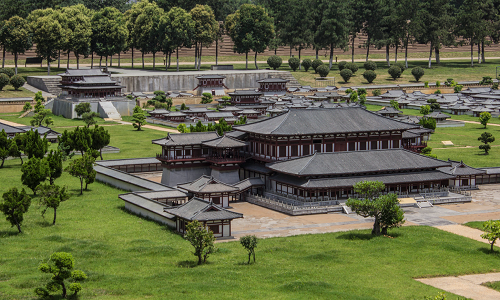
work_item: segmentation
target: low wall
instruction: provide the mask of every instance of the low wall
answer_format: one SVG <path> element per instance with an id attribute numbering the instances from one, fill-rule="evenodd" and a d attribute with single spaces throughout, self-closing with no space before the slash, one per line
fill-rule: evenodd
<path id="1" fill-rule="evenodd" d="M 146 209 L 145 208 L 133 203 L 127 202 L 125 200 L 125 208 L 131 212 L 137 215 L 148 218 L 166 225 L 173 228 L 176 228 L 176 222 L 163 216 L 157 212 Z M 159 207 L 157 208 L 161 209 L 164 208 L 160 205 L 158 205 Z"/>
<path id="2" fill-rule="evenodd" d="M 89 102 L 91 107 L 91 111 L 98 113 L 100 112 L 99 107 L 99 101 L 95 100 L 85 101 L 78 102 L 69 100 L 61 99 L 55 99 L 53 105 L 52 110 L 53 114 L 57 115 L 61 115 L 68 119 L 72 119 L 77 118 L 76 112 L 74 110 L 76 105 L 82 102 Z M 123 116 L 130 116 L 133 114 L 133 110 L 136 104 L 135 100 L 122 99 L 124 100 L 106 101 L 112 103 L 119 113 Z"/>
<path id="3" fill-rule="evenodd" d="M 34 99 L 27 97 L 21 97 L 19 98 L 6 98 L 0 99 L 0 113 L 14 113 L 21 112 L 26 102 L 30 102 L 33 107 L 36 103 L 32 100 Z"/>

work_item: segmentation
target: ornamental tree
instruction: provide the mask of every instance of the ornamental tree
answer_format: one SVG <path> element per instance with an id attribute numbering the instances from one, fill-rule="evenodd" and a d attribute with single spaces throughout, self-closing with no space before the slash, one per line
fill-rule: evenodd
<path id="1" fill-rule="evenodd" d="M 485 222 L 484 221 L 483 226 L 485 233 L 481 235 L 482 238 L 488 240 L 491 246 L 490 251 L 490 253 L 493 253 L 493 247 L 496 241 L 496 240 L 500 238 L 500 221 L 498 220 L 489 220 Z"/>
<path id="2" fill-rule="evenodd" d="M 201 223 L 197 220 L 194 220 L 186 225 L 186 232 L 184 238 L 190 242 L 194 248 L 193 254 L 198 257 L 198 265 L 205 263 L 207 259 L 210 254 L 215 252 L 216 248 L 214 245 L 215 238 L 212 231 L 208 229 Z"/>
<path id="3" fill-rule="evenodd" d="M 32 109 L 32 106 L 30 102 L 25 102 L 25 106 L 24 104 L 23 109 L 22 111 L 24 112 L 29 111 Z"/>
<path id="4" fill-rule="evenodd" d="M 292 57 L 290 59 L 289 57 L 288 63 L 290 68 L 295 72 L 300 65 L 300 60 L 298 58 Z"/>
<path id="5" fill-rule="evenodd" d="M 92 132 L 92 149 L 100 151 L 99 152 L 99 153 L 101 160 L 103 160 L 102 153 L 102 148 L 110 144 L 110 135 L 108 131 L 103 128 L 105 127 L 99 127 L 97 124 Z"/>
<path id="6" fill-rule="evenodd" d="M 67 68 L 69 68 L 69 55 L 71 51 L 75 55 L 77 62 L 77 69 L 79 69 L 79 62 L 80 56 L 88 57 L 90 51 L 92 32 L 91 20 L 93 12 L 82 4 L 64 7 L 61 9 L 63 14 L 66 16 L 69 36 L 65 47 L 68 55 L 68 62 Z"/>
<path id="7" fill-rule="evenodd" d="M 146 124 L 146 118 L 144 113 L 140 107 L 138 106 L 137 105 L 134 109 L 133 117 L 132 122 L 133 120 L 133 127 L 137 129 L 138 131 L 142 130 L 142 126 Z"/>
<path id="8" fill-rule="evenodd" d="M 194 22 L 194 28 L 193 41 L 195 45 L 195 68 L 200 70 L 201 64 L 202 51 L 203 47 L 207 47 L 211 46 L 213 42 L 217 39 L 217 35 L 219 31 L 219 24 L 215 18 L 214 13 L 211 7 L 207 5 L 202 5 L 198 4 L 189 12 Z"/>
<path id="9" fill-rule="evenodd" d="M 373 70 L 367 70 L 362 74 L 365 79 L 366 79 L 368 83 L 371 83 L 376 79 L 377 75 Z"/>
<path id="10" fill-rule="evenodd" d="M 14 75 L 10 80 L 10 84 L 13 86 L 16 91 L 26 83 L 26 81 L 22 76 L 18 75 Z"/>
<path id="11" fill-rule="evenodd" d="M 176 50 L 176 56 L 177 72 L 179 72 L 179 49 L 183 47 L 191 47 L 194 37 L 195 23 L 190 13 L 183 9 L 178 7 L 174 7 L 162 16 L 160 21 L 161 25 L 161 31 L 164 38 L 164 43 L 162 46 L 163 51 L 166 52 Z"/>
<path id="12" fill-rule="evenodd" d="M 28 130 L 24 135 L 23 141 L 24 143 L 24 152 L 28 157 L 30 159 L 34 157 L 39 158 L 43 158 L 47 152 L 50 144 L 44 135 L 43 139 L 39 134 L 37 129 L 33 130 Z"/>
<path id="13" fill-rule="evenodd" d="M 311 63 L 311 67 L 314 69 L 315 73 L 318 73 L 317 70 L 318 67 L 322 65 L 323 65 L 323 61 L 319 59 L 314 59 Z"/>
<path id="14" fill-rule="evenodd" d="M 417 82 L 422 78 L 425 73 L 424 69 L 420 67 L 414 67 L 411 72 Z"/>
<path id="15" fill-rule="evenodd" d="M 27 212 L 31 204 L 31 197 L 26 194 L 24 188 L 19 192 L 16 188 L 12 188 L 3 194 L 3 202 L 0 202 L 0 210 L 5 216 L 7 221 L 11 223 L 12 227 L 16 226 L 19 232 L 22 233 L 21 227 L 23 219 L 23 215 Z"/>
<path id="16" fill-rule="evenodd" d="M 402 72 L 400 67 L 396 65 L 392 65 L 388 70 L 388 72 L 393 79 L 395 80 L 400 77 Z"/>
<path id="17" fill-rule="evenodd" d="M 282 62 L 282 58 L 276 55 L 272 55 L 274 56 L 270 56 L 267 60 L 267 64 L 274 70 L 278 69 L 281 66 Z"/>
<path id="18" fill-rule="evenodd" d="M 495 137 L 490 133 L 489 132 L 485 132 L 481 134 L 481 136 L 477 139 L 480 141 L 483 143 L 484 143 L 484 145 L 480 145 L 479 148 L 480 149 L 485 151 L 485 155 L 488 155 L 491 148 L 492 147 L 488 144 L 495 141 Z"/>
<path id="19" fill-rule="evenodd" d="M 49 167 L 49 171 L 48 178 L 51 186 L 52 185 L 54 184 L 55 179 L 59 178 L 62 174 L 63 168 L 63 155 L 62 151 L 58 149 L 59 150 L 50 150 L 50 151 L 44 159 L 47 161 Z"/>
<path id="20" fill-rule="evenodd" d="M 77 270 L 73 270 L 74 266 L 74 258 L 70 253 L 62 252 L 54 252 L 47 263 L 40 263 L 39 270 L 44 273 L 48 273 L 52 275 L 51 281 L 47 283 L 45 287 L 39 287 L 34 290 L 35 294 L 46 299 L 51 293 L 56 292 L 62 289 L 62 298 L 66 298 L 67 294 L 67 289 L 74 292 L 75 297 L 82 288 L 80 282 L 86 280 L 87 276 L 83 271 Z M 67 283 L 71 278 L 72 283 L 70 283 L 68 288 L 66 287 Z"/>
<path id="21" fill-rule="evenodd" d="M 324 64 L 316 68 L 317 73 L 321 76 L 319 77 L 327 77 L 330 71 L 330 69 L 328 65 Z"/>
<path id="22" fill-rule="evenodd" d="M 311 68 L 312 64 L 312 63 L 311 59 L 304 59 L 301 64 L 302 64 L 302 67 L 304 67 L 304 71 L 307 72 Z"/>
<path id="23" fill-rule="evenodd" d="M 212 102 L 213 97 L 211 93 L 204 93 L 202 94 L 201 103 L 203 104 L 207 104 Z"/>
<path id="24" fill-rule="evenodd" d="M 85 180 L 86 184 L 85 188 L 87 191 L 87 186 L 95 180 L 96 172 L 93 167 L 95 160 L 90 153 L 85 153 L 82 157 L 73 160 L 70 164 L 65 170 L 71 175 L 79 178 L 81 186 L 80 195 L 84 194 L 83 193 L 83 183 Z"/>
<path id="25" fill-rule="evenodd" d="M 248 252 L 248 263 L 246 264 L 250 264 L 250 261 L 252 255 L 255 264 L 255 248 L 257 247 L 258 239 L 255 235 L 247 235 L 240 238 L 240 243 Z"/>
<path id="26" fill-rule="evenodd" d="M 491 118 L 491 114 L 488 112 L 481 112 L 479 118 L 480 123 L 486 128 L 486 127 L 488 123 Z"/>
<path id="27" fill-rule="evenodd" d="M 142 53 L 142 68 L 144 68 L 144 54 L 153 53 L 153 71 L 155 68 L 155 61 L 156 53 L 160 51 L 163 43 L 164 45 L 164 39 L 161 37 L 166 35 L 160 31 L 161 24 L 160 20 L 164 12 L 162 8 L 159 8 L 156 2 L 145 2 L 149 3 L 143 7 L 140 14 L 136 18 L 133 30 L 130 34 L 134 34 L 134 39 L 136 46 Z"/>
<path id="28" fill-rule="evenodd" d="M 436 128 L 436 121 L 434 118 L 428 117 L 422 117 L 419 121 L 419 123 L 418 124 L 425 128 L 433 130 L 437 129 Z"/>
<path id="29" fill-rule="evenodd" d="M 349 82 L 350 79 L 353 75 L 352 71 L 350 69 L 344 68 L 341 72 L 340 70 L 340 75 L 343 79 L 345 83 Z"/>
<path id="30" fill-rule="evenodd" d="M 40 206 L 43 206 L 44 208 L 41 213 L 43 218 L 48 208 L 52 208 L 54 211 L 53 225 L 55 225 L 56 220 L 57 208 L 59 207 L 60 203 L 65 201 L 69 199 L 70 197 L 65 187 L 60 187 L 56 185 L 50 184 L 42 184 L 37 187 L 40 197 L 39 202 Z"/>
<path id="31" fill-rule="evenodd" d="M 2 91 L 4 87 L 10 83 L 10 81 L 9 76 L 3 73 L 0 73 L 0 91 Z"/>
<path id="32" fill-rule="evenodd" d="M 50 173 L 49 167 L 49 163 L 45 159 L 41 159 L 36 157 L 33 157 L 27 161 L 27 163 L 22 165 L 21 169 L 22 173 L 21 180 L 23 184 L 27 186 L 32 190 L 34 195 L 36 196 L 37 189 L 38 185 L 46 180 Z"/>
<path id="33" fill-rule="evenodd" d="M 429 105 L 424 105 L 420 107 L 420 114 L 424 115 L 428 115 L 430 113 L 431 109 Z"/>
<path id="34" fill-rule="evenodd" d="M 91 112 L 90 102 L 83 102 L 78 104 L 77 104 L 74 109 L 77 115 L 77 117 L 79 117 L 81 116 L 85 113 Z"/>
<path id="35" fill-rule="evenodd" d="M 93 125 L 97 124 L 97 120 L 93 119 L 99 117 L 99 114 L 95 112 L 87 112 L 82 115 L 82 119 L 88 129 L 91 125 Z"/>
<path id="36" fill-rule="evenodd" d="M 9 139 L 8 138 L 6 133 L 4 129 L 2 129 L 2 131 L 0 133 L 0 158 L 2 161 L 0 168 L 2 168 L 4 164 L 5 159 L 9 157 L 9 150 L 11 146 L 11 140 Z"/>

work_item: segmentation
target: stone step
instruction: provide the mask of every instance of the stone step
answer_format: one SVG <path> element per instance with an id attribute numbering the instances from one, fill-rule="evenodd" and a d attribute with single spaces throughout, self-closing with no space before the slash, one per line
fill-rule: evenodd
<path id="1" fill-rule="evenodd" d="M 433 206 L 430 202 L 426 201 L 419 201 L 418 200 L 417 205 L 419 208 L 424 208 L 433 207 Z"/>
<path id="2" fill-rule="evenodd" d="M 350 207 L 346 205 L 340 205 L 342 206 L 342 210 L 345 214 L 349 214 L 353 212 L 352 211 Z"/>
<path id="3" fill-rule="evenodd" d="M 121 120 L 121 116 L 118 112 L 114 106 L 112 102 L 103 101 L 99 101 L 99 108 L 98 110 L 102 118 L 107 118 L 115 120 Z"/>

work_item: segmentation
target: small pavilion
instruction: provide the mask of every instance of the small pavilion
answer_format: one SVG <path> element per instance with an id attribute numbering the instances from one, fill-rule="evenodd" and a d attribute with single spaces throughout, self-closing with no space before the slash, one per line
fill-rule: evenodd
<path id="1" fill-rule="evenodd" d="M 198 84 L 193 90 L 193 91 L 198 89 L 198 95 L 202 95 L 204 93 L 209 93 L 215 96 L 224 96 L 225 94 L 224 90 L 229 88 L 224 84 L 225 76 L 219 75 L 202 75 L 196 77 L 198 80 Z"/>

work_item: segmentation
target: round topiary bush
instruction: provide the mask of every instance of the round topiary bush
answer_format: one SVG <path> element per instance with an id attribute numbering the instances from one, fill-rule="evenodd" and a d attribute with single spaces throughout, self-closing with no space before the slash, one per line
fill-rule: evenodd
<path id="1" fill-rule="evenodd" d="M 312 61 L 312 63 L 311 67 L 314 69 L 315 73 L 318 73 L 317 68 L 322 65 L 323 65 L 323 63 L 320 59 L 316 59 Z"/>
<path id="2" fill-rule="evenodd" d="M 327 77 L 330 71 L 330 69 L 328 65 L 324 64 L 322 65 L 321 65 L 316 69 L 320 76 L 323 77 Z"/>
<path id="3" fill-rule="evenodd" d="M 309 59 L 304 59 L 302 62 L 302 67 L 303 67 L 305 72 L 306 72 L 310 69 L 312 65 L 312 61 Z"/>
<path id="4" fill-rule="evenodd" d="M 363 73 L 363 77 L 369 82 L 367 83 L 371 83 L 376 79 L 377 75 L 373 70 L 367 70 Z"/>
<path id="5" fill-rule="evenodd" d="M 401 62 L 398 62 L 393 65 L 395 65 L 399 67 L 400 67 L 401 70 L 401 74 L 398 78 L 401 76 L 406 69 L 406 68 L 405 64 Z"/>
<path id="6" fill-rule="evenodd" d="M 414 67 L 411 72 L 417 82 L 424 76 L 424 69 L 420 67 Z"/>
<path id="7" fill-rule="evenodd" d="M 26 81 L 25 80 L 22 76 L 18 75 L 14 75 L 10 80 L 10 84 L 17 90 L 24 85 Z"/>
<path id="8" fill-rule="evenodd" d="M 377 69 L 377 64 L 375 62 L 371 61 L 366 61 L 363 65 L 366 71 L 367 70 L 371 70 L 373 71 Z"/>
<path id="9" fill-rule="evenodd" d="M 346 67 L 347 63 L 346 61 L 342 61 L 338 63 L 338 67 L 341 72 Z"/>
<path id="10" fill-rule="evenodd" d="M 346 68 L 341 71 L 340 70 L 340 75 L 346 83 L 349 82 L 350 79 L 353 75 L 352 71 L 349 69 Z"/>
<path id="11" fill-rule="evenodd" d="M 10 80 L 8 76 L 4 73 L 0 73 L 0 91 L 3 90 L 4 87 L 9 84 Z"/>
<path id="12" fill-rule="evenodd" d="M 400 77 L 401 73 L 401 68 L 395 64 L 388 69 L 388 72 L 393 79 L 395 80 Z"/>
<path id="13" fill-rule="evenodd" d="M 267 64 L 272 68 L 275 70 L 279 68 L 281 66 L 282 62 L 282 61 L 281 57 L 274 55 L 275 56 L 270 56 L 267 60 Z"/>
<path id="14" fill-rule="evenodd" d="M 15 75 L 15 74 L 14 70 L 13 70 L 9 68 L 2 68 L 1 70 L 0 68 L 0 73 L 4 73 L 5 74 L 10 78 Z"/>
<path id="15" fill-rule="evenodd" d="M 292 57 L 293 58 L 289 58 L 288 63 L 290 67 L 293 71 L 296 71 L 300 64 L 300 60 L 298 58 Z"/>
<path id="16" fill-rule="evenodd" d="M 359 69 L 357 65 L 353 63 L 348 63 L 345 65 L 345 69 L 346 68 L 351 70 L 354 75 L 358 70 Z"/>

